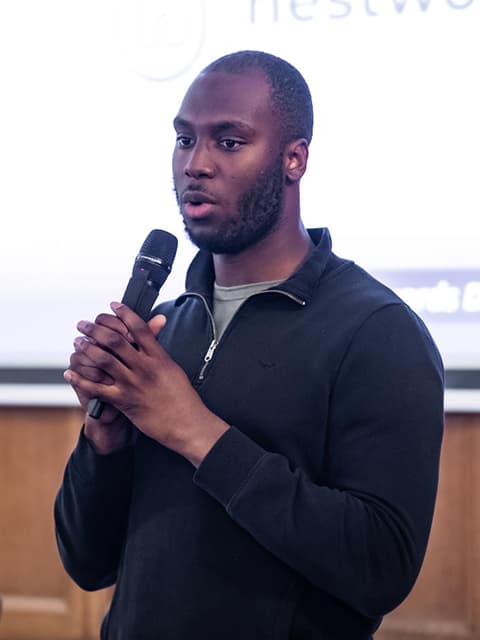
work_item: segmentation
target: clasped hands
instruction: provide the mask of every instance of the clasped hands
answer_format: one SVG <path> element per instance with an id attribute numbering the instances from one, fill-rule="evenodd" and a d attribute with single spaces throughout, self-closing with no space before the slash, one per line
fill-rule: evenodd
<path id="1" fill-rule="evenodd" d="M 214 444 L 228 428 L 227 424 L 207 408 L 190 383 L 185 373 L 170 357 L 155 338 L 166 324 L 166 317 L 159 314 L 146 323 L 125 305 L 115 302 L 110 305 L 114 315 L 104 313 L 99 315 L 94 322 L 81 321 L 76 325 L 82 335 L 75 339 L 69 367 L 63 375 L 76 392 L 82 406 L 86 411 L 89 399 L 96 398 L 107 404 L 100 419 L 86 418 L 85 433 L 99 453 L 108 454 L 124 445 L 128 435 L 126 418 L 147 436 L 182 455 L 197 467 Z"/>

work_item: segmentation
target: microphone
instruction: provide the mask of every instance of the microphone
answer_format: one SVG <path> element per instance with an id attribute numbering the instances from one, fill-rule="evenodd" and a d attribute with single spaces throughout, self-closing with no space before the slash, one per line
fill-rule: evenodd
<path id="1" fill-rule="evenodd" d="M 147 321 L 153 304 L 158 295 L 160 289 L 170 273 L 177 249 L 178 242 L 175 236 L 164 230 L 152 230 L 143 243 L 139 253 L 136 257 L 133 267 L 132 274 L 122 299 L 122 303 L 138 314 L 143 320 Z M 87 411 L 89 416 L 95 419 L 100 418 L 105 405 L 100 399 L 92 398 L 88 404 Z"/>

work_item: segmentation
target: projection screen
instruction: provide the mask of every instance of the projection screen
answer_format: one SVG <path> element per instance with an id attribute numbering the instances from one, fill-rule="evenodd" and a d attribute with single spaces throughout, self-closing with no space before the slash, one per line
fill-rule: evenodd
<path id="1" fill-rule="evenodd" d="M 299 68 L 311 86 L 315 107 L 315 129 L 308 170 L 302 185 L 302 216 L 309 227 L 329 226 L 336 254 L 355 260 L 393 288 L 425 319 L 445 359 L 450 409 L 475 410 L 480 407 L 480 301 L 479 202 L 480 96 L 478 89 L 480 0 L 16 0 L 3 0 L 0 6 L 0 65 L 3 97 L 0 104 L 0 144 L 2 232 L 0 236 L 1 288 L 0 403 L 73 404 L 74 395 L 62 379 L 79 319 L 94 317 L 122 294 L 138 249 L 150 229 L 163 228 L 177 235 L 181 244 L 174 268 L 160 298 L 174 297 L 183 291 L 185 270 L 195 251 L 185 237 L 172 190 L 171 158 L 174 142 L 172 121 L 184 92 L 195 75 L 215 57 L 240 49 L 261 49 L 283 56 Z"/>

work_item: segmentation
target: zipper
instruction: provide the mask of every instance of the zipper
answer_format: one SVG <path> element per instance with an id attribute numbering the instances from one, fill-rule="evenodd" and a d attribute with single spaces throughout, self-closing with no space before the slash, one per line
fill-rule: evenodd
<path id="1" fill-rule="evenodd" d="M 204 357 L 204 363 L 202 367 L 198 376 L 198 381 L 200 382 L 204 380 L 204 374 L 210 362 L 217 347 L 218 343 L 215 338 L 214 338 L 210 344 L 207 352 Z"/>
<path id="2" fill-rule="evenodd" d="M 265 290 L 260 292 L 256 294 L 252 294 L 254 295 L 250 297 L 253 297 L 257 295 L 261 295 L 267 293 L 276 293 L 281 294 L 289 298 L 298 304 L 302 306 L 306 306 L 306 301 L 294 295 L 289 292 L 279 289 L 267 289 Z"/>
<path id="3" fill-rule="evenodd" d="M 187 297 L 197 297 L 202 301 L 207 312 L 211 325 L 213 338 L 204 357 L 202 366 L 196 380 L 197 383 L 203 382 L 205 376 L 205 372 L 212 358 L 218 344 L 215 323 L 213 315 L 206 299 L 203 295 L 193 292 L 189 292 L 184 294 Z"/>
<path id="4" fill-rule="evenodd" d="M 204 296 L 198 293 L 190 292 L 183 294 L 187 297 L 197 297 L 202 301 L 209 317 L 212 329 L 213 338 L 203 359 L 203 363 L 197 378 L 197 383 L 201 383 L 205 378 L 205 373 L 213 357 L 219 342 L 217 338 L 215 323 L 213 315 Z M 241 306 L 249 299 L 267 293 L 276 293 L 281 294 L 291 299 L 295 302 L 302 306 L 306 306 L 306 301 L 290 293 L 280 289 L 267 289 L 258 293 L 254 294 L 244 301 Z"/>

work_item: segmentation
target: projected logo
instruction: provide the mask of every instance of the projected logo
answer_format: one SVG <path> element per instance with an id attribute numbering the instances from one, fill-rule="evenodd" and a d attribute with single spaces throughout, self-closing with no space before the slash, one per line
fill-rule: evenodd
<path id="1" fill-rule="evenodd" d="M 480 323 L 480 270 L 455 270 L 375 270 L 374 274 L 383 282 L 394 289 L 399 296 L 415 311 L 425 319 L 438 321 L 455 320 Z"/>
<path id="2" fill-rule="evenodd" d="M 414 11 L 427 12 L 433 8 L 437 10 L 443 8 L 455 10 L 464 10 L 472 6 L 475 0 L 420 0 L 388 0 L 384 1 L 376 0 L 331 0 L 321 3 L 314 0 L 307 2 L 303 0 L 250 0 L 250 20 L 252 24 L 269 20 L 276 22 L 290 19 L 303 23 L 319 18 L 338 19 L 343 19 L 355 16 L 361 16 L 374 17 L 392 15 L 398 15 Z"/>
<path id="3" fill-rule="evenodd" d="M 129 66 L 139 74 L 148 79 L 162 81 L 177 77 L 189 69 L 199 55 L 203 45 L 205 36 L 205 0 L 123 0 L 120 6 L 120 32 L 121 44 Z"/>

